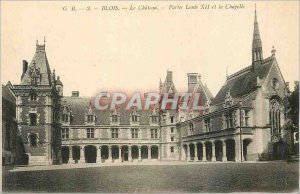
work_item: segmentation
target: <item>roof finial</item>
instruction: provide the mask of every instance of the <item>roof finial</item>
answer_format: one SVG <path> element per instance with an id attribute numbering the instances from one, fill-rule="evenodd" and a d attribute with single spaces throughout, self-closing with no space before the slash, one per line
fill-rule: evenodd
<path id="1" fill-rule="evenodd" d="M 274 46 L 273 44 L 271 52 L 273 58 L 274 56 L 275 58 L 276 50 Z"/>
<path id="2" fill-rule="evenodd" d="M 44 37 L 44 46 L 46 42 L 45 36 Z"/>
<path id="3" fill-rule="evenodd" d="M 38 45 L 38 40 L 36 40 L 36 45 Z"/>

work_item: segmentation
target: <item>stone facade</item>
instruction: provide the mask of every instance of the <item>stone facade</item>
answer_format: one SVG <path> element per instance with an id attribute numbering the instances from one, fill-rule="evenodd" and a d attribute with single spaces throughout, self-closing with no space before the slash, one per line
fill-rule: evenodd
<path id="1" fill-rule="evenodd" d="M 28 158 L 26 157 L 22 139 L 20 136 L 20 132 L 18 128 L 16 117 L 16 99 L 13 93 L 10 89 L 10 84 L 9 82 L 7 86 L 2 86 L 2 164 L 4 165 L 21 164 L 26 164 Z"/>
<path id="2" fill-rule="evenodd" d="M 61 148 L 60 135 L 61 130 L 59 121 L 60 109 L 60 88 L 62 84 L 59 79 L 55 77 L 55 72 L 51 73 L 46 54 L 45 45 L 39 45 L 37 42 L 36 47 L 36 51 L 29 67 L 27 61 L 23 61 L 23 73 L 21 77 L 21 83 L 18 85 L 11 85 L 11 89 L 14 93 L 16 97 L 16 117 L 19 128 L 21 132 L 21 136 L 23 140 L 26 152 L 29 156 L 29 164 L 54 164 L 60 162 L 60 152 Z"/>
<path id="3" fill-rule="evenodd" d="M 29 66 L 25 60 L 23 64 L 23 72 L 20 85 L 13 85 L 9 86 L 16 96 L 16 118 L 26 150 L 29 155 L 29 163 L 40 163 L 45 164 L 60 163 L 125 162 L 161 160 L 210 161 L 233 161 L 240 162 L 286 158 L 291 140 L 291 135 L 286 126 L 289 124 L 287 102 L 289 91 L 283 78 L 276 60 L 274 47 L 270 57 L 264 59 L 256 12 L 255 17 L 252 50 L 252 61 L 251 65 L 229 76 L 217 95 L 213 97 L 206 85 L 202 83 L 201 76 L 196 73 L 189 73 L 187 91 L 194 94 L 199 93 L 201 98 L 198 104 L 206 108 L 202 111 L 186 110 L 167 108 L 161 111 L 159 104 L 146 111 L 140 111 L 133 108 L 129 111 L 125 111 L 121 106 L 112 111 L 103 110 L 99 111 L 93 107 L 92 98 L 80 97 L 78 90 L 73 92 L 71 96 L 63 96 L 63 84 L 53 71 L 51 74 L 45 50 L 45 45 L 37 45 L 35 56 Z M 160 81 L 158 90 L 161 95 L 167 93 L 171 96 L 177 92 L 172 75 L 172 71 L 168 71 L 164 82 Z M 111 101 L 108 97 L 104 100 Z"/>

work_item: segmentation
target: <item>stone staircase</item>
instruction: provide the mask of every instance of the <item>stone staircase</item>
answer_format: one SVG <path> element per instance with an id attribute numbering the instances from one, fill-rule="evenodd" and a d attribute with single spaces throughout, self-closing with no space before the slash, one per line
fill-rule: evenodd
<path id="1" fill-rule="evenodd" d="M 47 165 L 47 160 L 46 156 L 29 156 L 29 163 L 28 165 L 32 166 L 43 165 Z"/>
<path id="2" fill-rule="evenodd" d="M 292 154 L 288 156 L 288 161 L 291 162 L 299 162 L 299 153 L 295 153 L 297 154 Z"/>
<path id="3" fill-rule="evenodd" d="M 31 147 L 29 151 L 29 164 L 27 165 L 47 165 L 47 159 L 45 155 L 45 148 L 43 147 Z"/>

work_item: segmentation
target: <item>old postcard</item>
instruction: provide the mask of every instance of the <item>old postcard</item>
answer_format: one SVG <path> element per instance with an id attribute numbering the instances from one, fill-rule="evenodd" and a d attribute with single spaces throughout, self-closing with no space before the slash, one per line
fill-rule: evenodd
<path id="1" fill-rule="evenodd" d="M 299 1 L 97 1 L 1 1 L 1 47 L 2 139 L 2 188 L 3 192 L 136 193 L 269 192 L 299 192 Z"/>

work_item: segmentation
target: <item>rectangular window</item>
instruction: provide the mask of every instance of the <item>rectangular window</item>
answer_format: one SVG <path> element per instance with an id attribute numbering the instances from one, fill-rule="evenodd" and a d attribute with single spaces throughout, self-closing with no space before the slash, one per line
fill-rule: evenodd
<path id="1" fill-rule="evenodd" d="M 156 116 L 151 116 L 151 122 L 153 123 L 157 123 L 158 121 L 158 117 Z"/>
<path id="2" fill-rule="evenodd" d="M 245 126 L 249 126 L 249 111 L 245 111 Z"/>
<path id="3" fill-rule="evenodd" d="M 30 96 L 30 100 L 32 101 L 36 101 L 37 100 L 37 96 L 36 93 L 31 93 Z"/>
<path id="4" fill-rule="evenodd" d="M 118 128 L 112 128 L 111 130 L 111 134 L 112 138 L 118 138 Z"/>
<path id="5" fill-rule="evenodd" d="M 37 134 L 33 133 L 29 135 L 30 141 L 30 146 L 35 147 L 37 146 Z"/>
<path id="6" fill-rule="evenodd" d="M 205 124 L 205 128 L 206 132 L 210 132 L 211 130 L 211 119 L 209 118 L 207 118 L 204 120 Z"/>
<path id="7" fill-rule="evenodd" d="M 30 125 L 32 126 L 36 126 L 37 124 L 37 114 L 35 113 L 30 113 Z"/>
<path id="8" fill-rule="evenodd" d="M 67 113 L 63 113 L 62 118 L 63 123 L 64 122 L 68 122 L 69 120 L 69 115 Z"/>
<path id="9" fill-rule="evenodd" d="M 172 135 L 171 139 L 172 143 L 174 141 L 174 137 Z"/>
<path id="10" fill-rule="evenodd" d="M 174 116 L 170 116 L 170 123 L 174 123 Z"/>
<path id="11" fill-rule="evenodd" d="M 138 121 L 137 117 L 138 119 L 137 115 L 133 115 L 131 116 L 132 118 L 132 122 L 137 122 Z"/>
<path id="12" fill-rule="evenodd" d="M 189 123 L 189 125 L 190 135 L 194 135 L 194 124 L 193 123 Z"/>
<path id="13" fill-rule="evenodd" d="M 118 115 L 112 115 L 112 122 L 118 122 Z"/>
<path id="14" fill-rule="evenodd" d="M 232 113 L 230 112 L 225 115 L 226 123 L 226 128 L 232 128 L 233 126 L 233 124 Z"/>
<path id="15" fill-rule="evenodd" d="M 69 128 L 63 128 L 62 131 L 62 135 L 61 133 L 62 139 L 69 139 Z"/>
<path id="16" fill-rule="evenodd" d="M 87 138 L 94 138 L 94 128 L 87 128 Z"/>
<path id="17" fill-rule="evenodd" d="M 87 121 L 90 122 L 94 122 L 94 115 L 88 115 L 87 117 Z"/>
<path id="18" fill-rule="evenodd" d="M 174 153 L 174 146 L 171 146 L 170 148 L 170 152 L 173 153 Z"/>
<path id="19" fill-rule="evenodd" d="M 138 138 L 138 129 L 137 128 L 133 128 L 132 130 L 131 128 L 131 136 L 133 139 Z"/>
<path id="20" fill-rule="evenodd" d="M 170 129 L 172 134 L 173 132 L 174 134 L 174 127 L 172 127 Z"/>
<path id="21" fill-rule="evenodd" d="M 157 139 L 158 137 L 158 130 L 156 129 L 151 129 L 151 139 Z"/>

